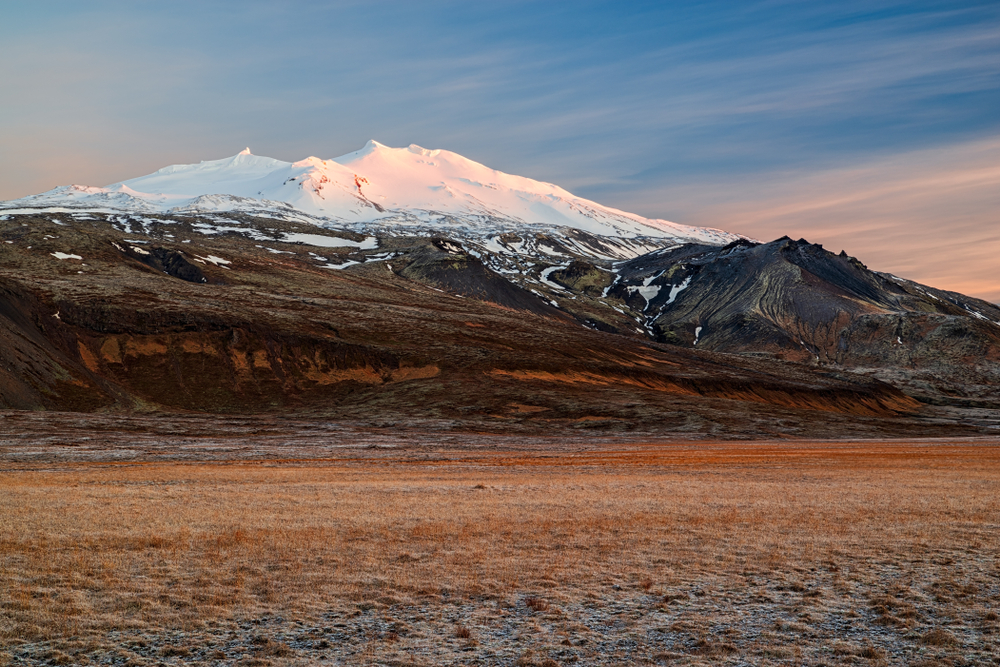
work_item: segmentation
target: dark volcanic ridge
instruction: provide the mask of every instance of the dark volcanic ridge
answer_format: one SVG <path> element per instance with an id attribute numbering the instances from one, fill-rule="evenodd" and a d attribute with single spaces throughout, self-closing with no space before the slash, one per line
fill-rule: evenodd
<path id="1" fill-rule="evenodd" d="M 571 428 L 732 437 L 776 435 L 924 435 L 993 433 L 998 405 L 1000 307 L 871 271 L 855 259 L 787 238 L 761 244 L 743 240 L 724 246 L 670 245 L 625 261 L 597 255 L 602 239 L 578 230 L 497 235 L 478 243 L 447 235 L 372 235 L 242 215 L 185 216 L 47 213 L 4 215 L 0 227 L 0 408 L 122 413 L 288 414 L 313 419 L 433 421 L 464 429 L 534 431 Z"/>

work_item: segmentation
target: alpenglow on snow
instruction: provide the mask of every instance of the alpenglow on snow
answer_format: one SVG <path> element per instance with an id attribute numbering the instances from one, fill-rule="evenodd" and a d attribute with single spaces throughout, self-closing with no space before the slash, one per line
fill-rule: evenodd
<path id="1" fill-rule="evenodd" d="M 155 173 L 102 187 L 73 185 L 59 187 L 45 193 L 0 203 L 0 212 L 19 213 L 63 210 L 108 213 L 178 215 L 242 214 L 309 222 L 323 227 L 398 234 L 437 231 L 454 235 L 480 237 L 486 234 L 577 230 L 592 235 L 633 241 L 650 240 L 653 247 L 679 243 L 727 244 L 741 237 L 724 231 L 682 225 L 662 220 L 649 219 L 582 199 L 555 185 L 497 171 L 450 151 L 425 149 L 415 145 L 394 149 L 370 140 L 362 149 L 328 161 L 313 157 L 292 163 L 254 155 L 247 149 L 228 159 L 165 167 Z"/>

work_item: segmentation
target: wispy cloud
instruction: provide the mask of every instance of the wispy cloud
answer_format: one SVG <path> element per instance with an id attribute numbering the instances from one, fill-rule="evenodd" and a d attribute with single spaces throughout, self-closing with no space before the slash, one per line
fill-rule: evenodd
<path id="1" fill-rule="evenodd" d="M 666 187 L 636 195 L 647 207 L 672 202 L 680 220 L 686 223 L 719 227 L 768 241 L 786 235 L 823 244 L 835 252 L 843 249 L 875 268 L 935 286 L 1000 302 L 1000 135 L 983 140 L 927 150 L 907 152 L 854 165 L 808 173 L 776 172 L 691 186 Z"/>

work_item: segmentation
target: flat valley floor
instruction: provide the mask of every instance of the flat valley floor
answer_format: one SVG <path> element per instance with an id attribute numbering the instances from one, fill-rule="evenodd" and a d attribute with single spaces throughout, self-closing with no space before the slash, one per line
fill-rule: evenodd
<path id="1" fill-rule="evenodd" d="M 595 433 L 530 437 L 459 433 L 440 423 L 335 424 L 271 418 L 133 417 L 0 412 L 0 665 L 654 665 L 1000 665 L 1000 443 L 996 440 L 682 442 Z"/>

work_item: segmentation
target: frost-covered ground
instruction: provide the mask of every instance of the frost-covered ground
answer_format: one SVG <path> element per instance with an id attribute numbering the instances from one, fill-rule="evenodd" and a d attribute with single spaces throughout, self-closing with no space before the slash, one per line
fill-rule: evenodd
<path id="1" fill-rule="evenodd" d="M 686 664 L 787 665 L 1000 665 L 1000 529 L 1000 449 L 993 440 L 693 443 L 594 437 L 510 437 L 455 433 L 435 424 L 346 424 L 249 419 L 84 417 L 76 430 L 60 428 L 71 416 L 5 413 L 0 424 L 0 507 L 4 520 L 0 554 L 6 585 L 0 592 L 0 664 L 441 665 Z"/>

